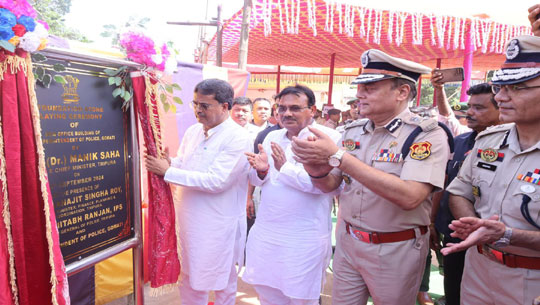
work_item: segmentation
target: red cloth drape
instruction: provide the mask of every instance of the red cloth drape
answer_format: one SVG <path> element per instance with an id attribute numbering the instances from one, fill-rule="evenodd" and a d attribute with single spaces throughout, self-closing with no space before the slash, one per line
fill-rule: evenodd
<path id="1" fill-rule="evenodd" d="M 175 216 L 174 205 L 170 187 L 161 177 L 148 172 L 148 216 L 147 227 L 149 240 L 147 240 L 149 250 L 148 255 L 149 279 L 152 288 L 156 288 L 171 284 L 177 284 L 180 272 L 180 264 L 177 249 L 177 240 L 175 232 Z M 156 143 L 160 143 L 155 138 L 150 120 L 157 117 L 157 108 L 155 95 L 147 99 L 146 91 L 145 76 L 140 76 L 132 76 L 132 80 L 134 92 L 133 98 L 135 109 L 139 119 L 142 131 L 146 149 L 150 155 L 156 156 L 158 151 Z M 159 137 L 159 121 L 154 119 L 157 134 Z M 146 103 L 151 103 L 153 109 L 150 114 Z"/>
<path id="2" fill-rule="evenodd" d="M 10 56 L 3 59 L 9 61 L 0 81 L 0 115 L 2 126 L 3 155 L 5 156 L 5 180 L 8 201 L 4 203 L 4 196 L 0 197 L 3 207 L 9 202 L 9 214 L 13 244 L 13 253 L 16 275 L 17 297 L 20 305 L 47 304 L 69 304 L 69 298 L 66 294 L 67 284 L 63 262 L 61 256 L 51 194 L 46 179 L 45 168 L 40 172 L 39 164 L 38 146 L 36 142 L 36 133 L 39 133 L 39 124 L 36 130 L 32 116 L 32 102 L 26 74 L 24 74 L 24 65 L 31 74 L 31 66 L 20 57 Z M 3 251 L 6 230 L 5 226 L 1 226 L 0 231 Z M 8 274 L 7 278 L 2 277 L 2 291 L 6 290 L 4 280 L 13 280 Z M 43 185 L 47 190 L 47 202 L 44 202 L 42 190 Z M 50 218 L 44 212 L 47 208 L 51 212 Z M 41 173 L 44 180 L 40 180 Z"/>

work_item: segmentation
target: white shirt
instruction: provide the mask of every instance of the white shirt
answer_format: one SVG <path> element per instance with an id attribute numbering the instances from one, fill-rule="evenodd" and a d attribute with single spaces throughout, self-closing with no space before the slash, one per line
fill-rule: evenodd
<path id="1" fill-rule="evenodd" d="M 229 118 L 224 122 L 208 131 L 208 137 L 205 136 L 202 124 L 196 124 L 188 128 L 179 148 L 178 154 L 165 174 L 165 181 L 179 185 L 175 199 L 175 204 L 181 244 L 182 272 L 189 276 L 191 287 L 196 290 L 221 290 L 225 288 L 229 278 L 232 263 L 243 263 L 243 256 L 246 228 L 245 208 L 247 197 L 248 174 L 249 165 L 243 152 L 252 151 L 252 145 L 248 135 L 244 129 Z"/>
<path id="2" fill-rule="evenodd" d="M 252 141 L 254 141 L 259 132 L 262 130 L 261 127 L 258 126 L 251 123 L 247 123 L 244 127 L 245 131 L 246 129 L 252 139 Z"/>
<path id="3" fill-rule="evenodd" d="M 287 129 L 280 129 L 269 133 L 263 142 L 263 146 L 269 157 L 270 170 L 263 181 L 259 179 L 254 168 L 250 172 L 249 176 L 251 184 L 261 186 L 262 196 L 256 222 L 250 231 L 246 248 L 246 266 L 243 278 L 245 282 L 256 285 L 265 285 L 281 290 L 283 294 L 291 298 L 302 299 L 318 299 L 320 295 L 324 272 L 328 265 L 331 254 L 331 230 L 332 226 L 330 214 L 333 195 L 340 191 L 325 194 L 315 187 L 303 166 L 292 158 L 291 142 L 286 135 Z M 285 152 L 287 161 L 277 172 L 271 154 L 271 142 L 278 143 Z M 341 133 L 313 122 L 312 126 L 323 131 L 337 143 L 341 138 Z M 312 133 L 306 128 L 299 133 L 299 138 L 305 138 Z"/>
<path id="4" fill-rule="evenodd" d="M 448 116 L 438 115 L 438 121 L 444 123 L 449 128 L 453 135 L 455 137 L 461 134 L 472 131 L 470 128 L 460 123 L 453 112 L 451 112 Z"/>

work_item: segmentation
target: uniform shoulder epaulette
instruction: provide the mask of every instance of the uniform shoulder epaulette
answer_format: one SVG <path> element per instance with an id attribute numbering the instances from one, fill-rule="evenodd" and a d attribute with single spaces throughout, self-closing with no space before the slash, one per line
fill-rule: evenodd
<path id="1" fill-rule="evenodd" d="M 356 127 L 360 126 L 361 127 L 366 125 L 369 121 L 369 119 L 365 118 L 363 119 L 361 119 L 355 120 L 345 125 L 344 128 L 345 130 Z"/>
<path id="2" fill-rule="evenodd" d="M 508 124 L 504 124 L 493 126 L 488 127 L 487 129 L 481 132 L 477 135 L 476 139 L 478 139 L 487 135 L 493 134 L 501 132 L 502 133 L 504 133 L 511 129 L 514 125 L 514 123 L 506 123 Z"/>
<path id="3" fill-rule="evenodd" d="M 423 117 L 417 116 L 412 116 L 406 120 L 407 125 L 408 124 L 420 126 L 424 132 L 428 132 L 433 130 L 437 128 L 438 126 L 438 121 L 434 118 Z"/>

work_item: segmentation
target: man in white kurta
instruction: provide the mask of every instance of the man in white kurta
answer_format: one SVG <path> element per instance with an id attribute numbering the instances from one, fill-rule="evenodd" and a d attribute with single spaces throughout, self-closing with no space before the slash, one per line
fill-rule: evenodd
<path id="1" fill-rule="evenodd" d="M 246 131 L 228 117 L 228 109 L 233 95 L 232 88 L 224 81 L 206 80 L 196 86 L 193 104 L 199 123 L 187 129 L 179 149 L 177 157 L 171 160 L 170 167 L 166 159 L 156 159 L 148 156 L 146 163 L 148 169 L 154 172 L 154 167 L 160 167 L 151 162 L 161 162 L 166 171 L 155 169 L 156 174 L 164 174 L 165 181 L 178 185 L 175 200 L 181 247 L 181 268 L 182 283 L 180 289 L 182 304 L 195 305 L 206 305 L 208 301 L 208 291 L 215 290 L 216 305 L 233 305 L 235 301 L 237 276 L 235 265 L 243 263 L 243 257 L 246 226 L 245 203 L 247 199 L 247 181 L 248 164 L 243 153 L 252 149 L 252 143 Z"/>
<path id="2" fill-rule="evenodd" d="M 318 304 L 325 270 L 331 257 L 331 231 L 332 227 L 330 215 L 333 193 L 324 194 L 312 185 L 311 180 L 303 166 L 295 161 L 291 149 L 291 136 L 306 138 L 312 133 L 306 128 L 309 125 L 323 131 L 337 142 L 341 139 L 340 133 L 330 128 L 314 123 L 312 113 L 316 110 L 310 109 L 307 96 L 300 91 L 298 97 L 290 87 L 285 89 L 278 96 L 280 100 L 278 110 L 285 128 L 268 133 L 258 154 L 266 155 L 267 163 L 260 166 L 255 165 L 249 175 L 251 184 L 261 186 L 262 196 L 256 222 L 250 232 L 246 248 L 246 267 L 243 276 L 244 281 L 254 285 L 262 305 L 307 304 Z M 267 174 L 261 179 L 261 173 L 267 168 Z M 302 90 L 312 91 L 303 86 Z"/>

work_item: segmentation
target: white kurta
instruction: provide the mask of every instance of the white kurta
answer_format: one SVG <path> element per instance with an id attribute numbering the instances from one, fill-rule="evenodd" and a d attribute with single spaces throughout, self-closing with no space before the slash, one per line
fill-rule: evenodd
<path id="1" fill-rule="evenodd" d="M 165 181 L 179 185 L 175 198 L 175 205 L 180 234 L 182 262 L 182 272 L 189 276 L 191 287 L 196 290 L 223 290 L 228 282 L 231 266 L 236 263 L 242 264 L 246 229 L 245 207 L 247 198 L 248 173 L 249 165 L 243 152 L 252 151 L 252 143 L 246 131 L 229 118 L 224 122 L 208 131 L 208 137 L 205 137 L 202 124 L 196 124 L 187 129 L 179 149 L 178 154 L 165 174 Z"/>
<path id="2" fill-rule="evenodd" d="M 286 128 L 270 132 L 263 142 L 263 146 L 269 157 L 270 171 L 263 181 L 258 178 L 255 170 L 250 170 L 250 181 L 253 185 L 261 186 L 262 196 L 256 222 L 250 231 L 246 248 L 246 267 L 242 278 L 245 282 L 255 285 L 265 285 L 281 290 L 284 295 L 297 299 L 318 299 L 321 291 L 323 276 L 331 255 L 331 204 L 334 193 L 325 194 L 313 186 L 310 178 L 302 165 L 292 158 L 291 142 L 286 135 Z M 287 160 L 278 173 L 271 157 L 271 141 L 279 144 L 285 152 Z M 325 132 L 337 143 L 341 138 L 340 132 L 314 123 L 313 126 Z M 299 137 L 306 138 L 310 133 L 307 128 L 300 132 Z"/>

